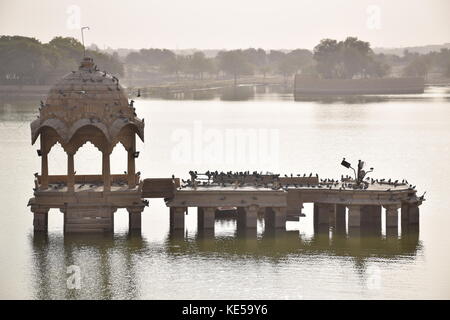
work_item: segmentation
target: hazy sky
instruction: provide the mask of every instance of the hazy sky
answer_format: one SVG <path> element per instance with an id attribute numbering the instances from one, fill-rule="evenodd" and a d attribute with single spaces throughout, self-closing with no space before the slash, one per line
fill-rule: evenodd
<path id="1" fill-rule="evenodd" d="M 398 47 L 431 44 L 439 44 L 450 42 L 450 0 L 295 0 L 129 0 L 125 1 L 107 0 L 0 0 L 0 34 L 32 36 L 46 42 L 56 35 L 80 37 L 79 24 L 89 26 L 90 30 L 86 32 L 86 44 L 95 43 L 102 48 L 106 46 L 135 48 L 150 47 L 216 49 L 257 47 L 268 48 L 313 48 L 323 37 L 342 39 L 349 35 L 356 36 L 371 43 L 375 47 Z"/>

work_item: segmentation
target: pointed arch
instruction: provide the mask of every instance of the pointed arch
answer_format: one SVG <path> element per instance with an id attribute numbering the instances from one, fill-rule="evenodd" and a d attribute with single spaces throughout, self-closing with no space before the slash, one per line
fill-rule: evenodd
<path id="1" fill-rule="evenodd" d="M 68 137 L 68 130 L 67 126 L 62 120 L 56 119 L 48 119 L 41 123 L 39 119 L 37 119 L 31 123 L 32 137 L 32 144 L 34 144 L 39 135 L 46 128 L 52 128 L 57 133 L 60 138 L 60 141 L 64 141 L 63 142 L 67 141 Z"/>
<path id="2" fill-rule="evenodd" d="M 67 152 L 75 154 L 81 146 L 88 142 L 92 143 L 96 148 L 102 152 L 109 151 L 109 141 L 102 130 L 97 126 L 89 124 L 79 127 L 73 134 L 69 142 L 65 146 Z"/>
<path id="3" fill-rule="evenodd" d="M 132 128 L 134 133 L 135 133 L 140 137 L 141 141 L 144 141 L 144 127 L 142 122 L 134 121 L 129 121 L 129 120 L 125 118 L 122 118 L 115 120 L 112 124 L 110 128 L 111 138 L 115 139 L 119 136 L 121 131 L 125 128 L 128 127 Z"/>
<path id="4" fill-rule="evenodd" d="M 81 119 L 77 121 L 76 121 L 70 128 L 68 135 L 68 140 L 71 140 L 77 132 L 78 131 L 84 127 L 89 126 L 94 127 L 100 130 L 103 134 L 107 141 L 111 141 L 106 125 L 101 122 L 95 121 L 90 120 L 92 119 Z"/>

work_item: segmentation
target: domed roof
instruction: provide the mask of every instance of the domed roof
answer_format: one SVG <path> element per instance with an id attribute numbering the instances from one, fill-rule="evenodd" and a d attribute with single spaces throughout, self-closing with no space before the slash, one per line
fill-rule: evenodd
<path id="1" fill-rule="evenodd" d="M 85 57 L 77 71 L 73 71 L 65 76 L 49 90 L 45 103 L 41 103 L 39 118 L 31 123 L 33 145 L 39 135 L 42 128 L 51 127 L 58 133 L 63 143 L 68 143 L 77 130 L 87 125 L 95 126 L 102 131 L 109 142 L 114 140 L 122 128 L 131 124 L 143 142 L 144 138 L 144 122 L 137 117 L 133 106 L 129 105 L 127 97 L 117 78 L 103 71 L 99 71 L 91 58 Z"/>

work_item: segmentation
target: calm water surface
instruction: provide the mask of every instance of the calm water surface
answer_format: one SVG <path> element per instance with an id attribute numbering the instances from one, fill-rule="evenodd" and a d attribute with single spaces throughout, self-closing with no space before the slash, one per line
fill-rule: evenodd
<path id="1" fill-rule="evenodd" d="M 137 143 L 141 153 L 136 165 L 144 177 L 169 177 L 173 174 L 186 179 L 188 170 L 266 170 L 284 173 L 318 173 L 322 177 L 338 178 L 342 174 L 351 174 L 338 164 L 343 156 L 354 162 L 361 158 L 375 168 L 373 178 L 407 179 L 417 186 L 420 195 L 425 191 L 427 200 L 420 208 L 420 231 L 401 231 L 398 236 L 386 235 L 384 228 L 379 236 L 336 235 L 333 231 L 313 234 L 312 204 L 305 204 L 306 217 L 297 222 L 287 222 L 287 231 L 274 235 L 265 233 L 261 222 L 256 236 L 236 235 L 235 220 L 216 220 L 215 235 L 197 234 L 196 208 L 189 208 L 184 236 L 170 234 L 168 211 L 161 199 L 151 200 L 143 215 L 141 236 L 127 233 L 128 215 L 123 209 L 115 213 L 115 235 L 79 236 L 62 236 L 62 213 L 50 210 L 48 236 L 36 236 L 32 230 L 32 215 L 26 205 L 32 195 L 33 175 L 41 167 L 36 152 L 39 146 L 31 146 L 29 122 L 36 117 L 39 100 L 0 100 L 0 202 L 0 298 L 51 299 L 303 299 L 365 299 L 450 298 L 450 168 L 450 88 L 430 88 L 422 95 L 376 97 L 365 101 L 315 101 L 295 102 L 289 94 L 259 94 L 246 101 L 224 101 L 219 99 L 195 101 L 136 99 L 137 113 L 146 120 L 145 144 Z M 101 173 L 101 153 L 88 143 L 75 156 L 76 172 L 81 173 Z M 57 144 L 49 155 L 50 174 L 66 173 L 66 155 Z M 70 264 L 80 266 L 82 279 L 80 290 L 67 289 L 67 268 Z M 126 170 L 126 151 L 119 145 L 113 152 L 112 170 L 118 174 Z"/>

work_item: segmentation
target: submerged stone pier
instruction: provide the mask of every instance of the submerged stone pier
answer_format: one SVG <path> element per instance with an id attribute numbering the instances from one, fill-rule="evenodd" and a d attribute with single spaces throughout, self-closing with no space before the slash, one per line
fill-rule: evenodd
<path id="1" fill-rule="evenodd" d="M 402 207 L 402 225 L 418 224 L 419 211 L 418 207 L 424 199 L 416 196 L 416 191 L 405 183 L 392 185 L 380 183 L 370 185 L 364 188 L 342 189 L 343 185 L 348 186 L 351 180 L 329 184 L 319 182 L 318 177 L 294 178 L 281 178 L 276 179 L 272 176 L 260 176 L 261 183 L 254 183 L 247 177 L 239 182 L 222 181 L 218 183 L 195 183 L 177 188 L 173 193 L 173 197 L 166 199 L 166 205 L 171 209 L 171 217 L 174 209 L 183 206 L 198 208 L 198 230 L 213 228 L 214 212 L 221 212 L 217 208 L 230 207 L 235 207 L 237 229 L 256 229 L 258 216 L 264 218 L 264 226 L 265 230 L 278 229 L 285 229 L 286 221 L 298 221 L 304 203 L 314 203 L 314 230 L 321 232 L 325 231 L 332 227 L 336 232 L 345 233 L 348 229 L 351 234 L 359 234 L 363 232 L 380 234 L 382 225 L 382 207 L 386 210 L 386 227 L 390 234 L 396 233 L 398 228 L 398 209 Z M 174 226 L 177 222 L 171 222 Z"/>

